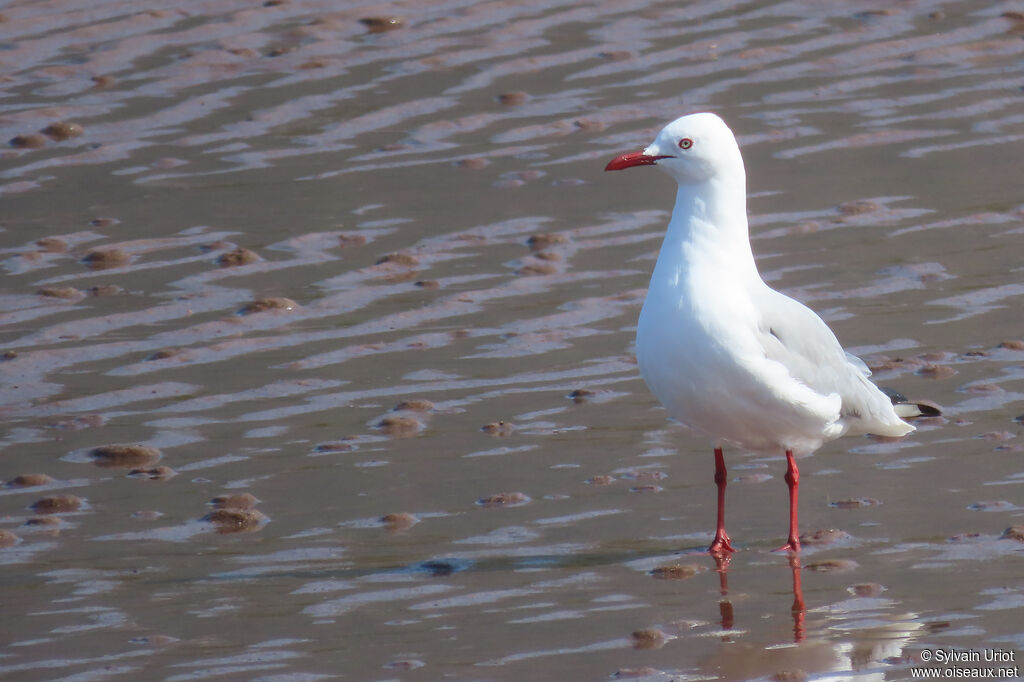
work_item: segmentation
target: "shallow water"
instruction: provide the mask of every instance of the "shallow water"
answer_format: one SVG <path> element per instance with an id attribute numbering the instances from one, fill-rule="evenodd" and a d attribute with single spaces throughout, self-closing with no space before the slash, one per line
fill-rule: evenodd
<path id="1" fill-rule="evenodd" d="M 19 140 L 0 154 L 2 313 L 3 481 L 39 472 L 50 478 L 0 488 L 0 577 L 3 593 L 0 675 L 10 679 L 515 680 L 609 679 L 906 679 L 926 649 L 1024 650 L 1022 543 L 1002 531 L 1024 522 L 1021 428 L 1024 364 L 1020 307 L 1024 221 L 1020 158 L 1024 150 L 1024 13 L 1010 3 L 871 3 L 446 2 L 369 5 L 323 2 L 191 2 L 182 11 L 144 2 L 31 1 L 4 6 L 0 133 Z M 664 121 L 710 108 L 737 131 L 746 158 L 754 248 L 766 280 L 813 306 L 885 384 L 945 408 L 901 443 L 846 438 L 801 461 L 803 531 L 841 529 L 803 551 L 799 568 L 771 551 L 785 535 L 784 459 L 730 453 L 729 530 L 740 548 L 724 577 L 704 554 L 714 521 L 711 451 L 701 438 L 668 421 L 637 375 L 632 349 L 634 325 L 672 201 L 670 180 L 650 169 L 604 175 L 608 158 L 644 146 Z M 93 450 L 121 442 L 147 444 L 154 452 Z M 807 611 L 793 610 L 795 578 Z"/>

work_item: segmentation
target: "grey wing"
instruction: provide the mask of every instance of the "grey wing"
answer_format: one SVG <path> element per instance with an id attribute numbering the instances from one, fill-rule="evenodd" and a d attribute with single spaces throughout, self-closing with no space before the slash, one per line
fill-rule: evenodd
<path id="1" fill-rule="evenodd" d="M 847 351 L 844 351 L 848 362 L 853 365 L 866 377 L 870 377 L 873 374 L 867 364 L 860 358 Z"/>
<path id="2" fill-rule="evenodd" d="M 866 378 L 871 374 L 864 362 L 845 351 L 829 327 L 809 308 L 795 300 L 766 287 L 754 299 L 760 313 L 758 336 L 767 358 L 777 361 L 787 368 L 791 376 L 823 395 L 837 393 L 842 399 L 841 416 L 853 419 L 862 419 L 870 423 L 890 424 L 895 418 L 889 399 Z"/>

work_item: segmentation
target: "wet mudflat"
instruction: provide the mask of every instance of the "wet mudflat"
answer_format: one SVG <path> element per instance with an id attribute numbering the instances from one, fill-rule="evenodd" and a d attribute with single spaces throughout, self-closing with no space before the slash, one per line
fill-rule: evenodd
<path id="1" fill-rule="evenodd" d="M 927 648 L 1024 650 L 1024 488 L 1023 196 L 1020 186 L 1024 133 L 1024 14 L 1008 3 L 614 2 L 474 3 L 193 2 L 186 5 L 69 1 L 8 3 L 2 10 L 1 197 L 0 390 L 4 427 L 0 473 L 0 675 L 7 679 L 519 680 L 614 679 L 810 679 L 840 673 L 904 680 Z M 746 158 L 754 248 L 767 281 L 813 306 L 886 385 L 945 408 L 901 443 L 846 438 L 801 461 L 803 529 L 810 539 L 798 565 L 771 551 L 786 534 L 784 459 L 730 452 L 730 531 L 739 548 L 724 576 L 701 550 L 712 537 L 715 491 L 708 443 L 666 418 L 637 375 L 632 347 L 635 322 L 672 202 L 672 181 L 651 169 L 604 175 L 609 157 L 644 146 L 665 121 L 694 110 L 716 110 L 736 131 Z"/>

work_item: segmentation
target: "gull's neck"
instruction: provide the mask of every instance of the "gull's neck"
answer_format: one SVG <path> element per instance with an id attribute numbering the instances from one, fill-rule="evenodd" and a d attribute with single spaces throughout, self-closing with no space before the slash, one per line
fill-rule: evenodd
<path id="1" fill-rule="evenodd" d="M 697 267 L 702 271 L 712 272 L 723 278 L 729 278 L 735 283 L 760 279 L 750 246 L 746 210 L 746 189 L 742 170 L 726 183 L 717 177 L 698 183 L 679 184 L 675 205 L 659 257 L 659 266 L 665 258 L 676 265 L 671 269 Z M 678 282 L 680 273 L 662 273 Z"/>

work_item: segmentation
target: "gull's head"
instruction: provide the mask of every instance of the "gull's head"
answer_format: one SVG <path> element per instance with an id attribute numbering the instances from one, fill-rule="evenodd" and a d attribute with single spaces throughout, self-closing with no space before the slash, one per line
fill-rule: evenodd
<path id="1" fill-rule="evenodd" d="M 705 112 L 683 116 L 665 126 L 657 136 L 652 144 L 642 151 L 620 155 L 607 164 L 606 171 L 627 169 L 634 166 L 655 165 L 669 174 L 680 184 L 700 183 L 725 174 L 738 174 L 743 178 L 743 165 L 738 145 L 732 132 L 722 119 L 712 113 Z"/>

